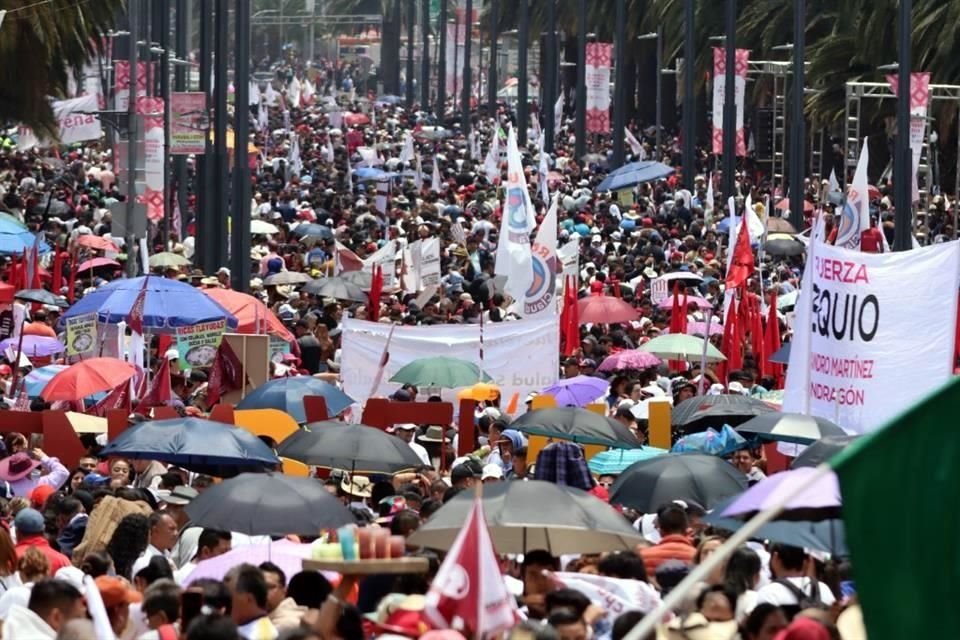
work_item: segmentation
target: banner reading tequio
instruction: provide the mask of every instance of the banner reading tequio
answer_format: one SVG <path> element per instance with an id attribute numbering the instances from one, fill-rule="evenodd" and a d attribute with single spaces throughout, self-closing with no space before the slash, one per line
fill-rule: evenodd
<path id="1" fill-rule="evenodd" d="M 812 261 L 805 270 L 795 324 L 783 408 L 785 412 L 805 412 L 834 421 L 852 434 L 873 431 L 952 377 L 958 288 L 960 284 L 960 243 L 952 242 L 904 252 L 881 254 L 863 253 L 817 243 Z"/>
<path id="2" fill-rule="evenodd" d="M 586 107 L 585 116 L 587 132 L 609 134 L 611 129 L 610 120 L 610 75 L 613 45 L 606 43 L 587 43 L 586 48 L 586 67 L 585 72 L 586 94 Z"/>
<path id="3" fill-rule="evenodd" d="M 176 345 L 179 355 L 179 367 L 183 370 L 207 366 L 212 364 L 226 328 L 226 321 L 222 320 L 178 328 L 176 335 Z"/>
<path id="4" fill-rule="evenodd" d="M 556 382 L 559 370 L 559 320 L 555 317 L 548 321 L 544 318 L 501 323 L 489 323 L 484 326 L 484 368 L 500 389 L 505 406 L 514 393 L 519 393 L 521 408 L 526 395 Z M 388 381 L 400 368 L 419 358 L 438 355 L 462 359 L 479 365 L 480 325 L 434 325 L 418 327 L 396 326 L 389 344 L 389 359 L 381 382 L 374 395 L 386 398 L 401 386 Z M 368 399 L 390 331 L 390 325 L 347 318 L 343 324 L 341 369 L 344 391 L 362 405 Z M 452 400 L 456 394 L 445 390 L 443 398 Z"/>
<path id="5" fill-rule="evenodd" d="M 725 99 L 725 89 L 726 79 L 725 75 L 726 63 L 724 48 L 714 47 L 713 103 L 712 119 L 713 129 L 712 137 L 713 143 L 713 154 L 723 154 L 723 107 Z M 744 105 L 745 87 L 749 58 L 749 50 L 743 49 L 736 49 L 736 64 L 734 72 L 735 83 L 734 92 L 734 97 L 736 108 L 736 156 L 746 156 L 746 146 L 744 126 Z"/>

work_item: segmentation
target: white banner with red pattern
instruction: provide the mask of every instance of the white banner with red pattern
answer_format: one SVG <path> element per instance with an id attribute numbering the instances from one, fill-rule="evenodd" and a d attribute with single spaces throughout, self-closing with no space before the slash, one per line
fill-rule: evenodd
<path id="1" fill-rule="evenodd" d="M 143 123 L 143 130 L 144 176 L 146 188 L 142 197 L 147 209 L 147 218 L 155 222 L 163 218 L 165 213 L 164 190 L 164 168 L 165 164 L 164 133 L 164 102 L 162 98 L 150 97 L 139 97 L 136 104 L 137 112 L 142 115 Z"/>
<path id="2" fill-rule="evenodd" d="M 591 133 L 609 134 L 611 130 L 610 115 L 611 96 L 610 91 L 610 79 L 613 45 L 608 43 L 587 43 L 586 48 L 586 67 L 585 71 L 586 93 L 586 132 Z"/>
<path id="3" fill-rule="evenodd" d="M 712 118 L 713 126 L 712 146 L 714 154 L 723 154 L 723 108 L 725 100 L 726 68 L 725 50 L 716 46 L 713 50 L 714 56 L 714 73 Z M 734 97 L 736 108 L 736 156 L 746 156 L 746 146 L 744 126 L 744 105 L 745 87 L 749 58 L 749 50 L 743 49 L 736 49 L 736 64 L 734 72 L 735 83 L 734 92 Z"/>
<path id="4" fill-rule="evenodd" d="M 115 110 L 122 112 L 127 112 L 129 104 L 130 65 L 128 61 L 118 60 L 114 60 L 114 65 L 115 83 L 114 87 L 115 93 Z M 137 66 L 136 89 L 137 96 L 145 96 L 147 92 L 148 66 L 146 62 L 138 62 Z M 150 71 L 155 72 L 156 68 L 155 62 L 150 68 Z"/>
<path id="5" fill-rule="evenodd" d="M 912 154 L 912 196 L 913 202 L 919 201 L 918 171 L 926 129 L 926 120 L 929 102 L 930 90 L 930 74 L 926 72 L 911 73 L 910 82 L 910 112 L 911 116 L 910 137 L 910 146 Z M 898 94 L 898 76 L 888 74 L 887 79 L 895 96 Z"/>

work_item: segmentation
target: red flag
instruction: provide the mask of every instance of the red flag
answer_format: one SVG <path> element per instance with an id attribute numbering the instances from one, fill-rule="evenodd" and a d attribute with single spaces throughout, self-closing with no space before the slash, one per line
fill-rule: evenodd
<path id="1" fill-rule="evenodd" d="M 207 403 L 211 406 L 217 403 L 223 394 L 232 390 L 238 390 L 242 388 L 244 379 L 242 364 L 226 340 L 222 340 L 219 346 L 208 378 Z"/>
<path id="2" fill-rule="evenodd" d="M 156 373 L 146 394 L 141 398 L 134 411 L 143 415 L 148 415 L 150 407 L 163 406 L 169 403 L 173 397 L 170 375 L 170 362 L 168 358 L 163 357 L 161 365 Z"/>
<path id="3" fill-rule="evenodd" d="M 338 241 L 335 243 L 335 275 L 345 271 L 355 271 L 362 270 L 364 266 L 363 261 L 352 251 Z"/>
<path id="4" fill-rule="evenodd" d="M 41 266 L 39 262 L 39 248 L 40 236 L 39 234 L 35 236 L 35 241 L 30 253 L 30 263 L 31 267 L 30 272 L 30 278 L 29 287 L 33 289 L 42 289 L 41 270 Z"/>
<path id="5" fill-rule="evenodd" d="M 561 338 L 563 355 L 571 357 L 579 347 L 580 340 L 579 333 L 579 314 L 576 284 L 575 276 L 567 276 L 564 292 L 564 302 L 561 314 Z"/>
<path id="6" fill-rule="evenodd" d="M 750 328 L 751 336 L 751 350 L 753 353 L 757 368 L 761 375 L 767 375 L 768 371 L 767 359 L 768 355 L 765 349 L 765 345 L 759 297 L 748 293 L 750 302 L 751 320 Z"/>
<path id="7" fill-rule="evenodd" d="M 382 267 L 379 265 L 375 265 L 371 284 L 371 288 L 368 295 L 368 301 L 369 305 L 368 316 L 371 321 L 375 322 L 379 321 L 380 313 L 380 301 L 383 285 L 383 280 Z"/>
<path id="8" fill-rule="evenodd" d="M 28 250 L 25 249 L 21 256 L 21 264 L 18 275 L 19 279 L 17 286 L 18 289 L 23 290 L 29 288 L 31 279 L 29 269 L 29 265 Z"/>
<path id="9" fill-rule="evenodd" d="M 685 332 L 686 319 L 686 294 L 684 297 L 684 303 L 682 307 L 680 301 L 680 285 L 679 280 L 674 281 L 672 308 L 669 327 L 670 334 L 682 334 Z M 670 372 L 682 373 L 686 368 L 686 363 L 682 360 L 670 360 L 668 364 Z"/>
<path id="10" fill-rule="evenodd" d="M 124 409 L 128 414 L 130 411 L 130 382 L 125 382 L 113 390 L 105 397 L 95 404 L 88 412 L 89 413 L 101 417 L 106 417 L 108 411 L 119 409 Z"/>
<path id="11" fill-rule="evenodd" d="M 51 290 L 55 295 L 59 295 L 62 285 L 62 281 L 63 261 L 66 255 L 62 252 L 56 249 L 52 269 L 52 277 Z"/>
<path id="12" fill-rule="evenodd" d="M 482 501 L 477 497 L 466 521 L 436 575 L 426 596 L 425 616 L 437 628 L 456 628 L 469 637 L 481 638 L 511 627 L 518 619 L 515 600 L 506 588 L 484 517 Z"/>
<path id="13" fill-rule="evenodd" d="M 75 300 L 76 296 L 75 287 L 76 289 L 77 269 L 78 264 L 77 257 L 77 252 L 75 248 L 71 252 L 71 261 L 67 287 L 68 289 L 67 295 L 68 301 L 72 304 Z"/>
<path id="14" fill-rule="evenodd" d="M 10 262 L 7 282 L 16 289 L 19 289 L 19 265 L 17 260 L 14 257 Z"/>
<path id="15" fill-rule="evenodd" d="M 127 324 L 132 330 L 139 334 L 143 335 L 143 324 L 145 301 L 148 281 L 149 277 L 145 276 L 143 280 L 143 284 L 134 302 L 126 319 Z"/>
<path id="16" fill-rule="evenodd" d="M 777 313 L 777 294 L 775 290 L 770 301 L 765 333 L 764 337 L 765 347 L 765 351 L 764 355 L 765 359 L 764 368 L 766 375 L 772 376 L 776 382 L 776 388 L 781 388 L 784 374 L 783 369 L 783 365 L 779 363 L 770 362 L 769 358 L 781 348 L 781 337 L 779 321 Z"/>
<path id="17" fill-rule="evenodd" d="M 737 320 L 738 312 L 736 299 L 732 300 L 726 316 L 721 346 L 722 353 L 726 356 L 727 360 L 718 364 L 717 369 L 718 377 L 725 383 L 730 372 L 741 368 L 742 364 L 742 360 L 740 350 L 740 342 L 738 336 Z"/>
<path id="18" fill-rule="evenodd" d="M 726 289 L 735 289 L 745 284 L 748 278 L 753 274 L 755 269 L 754 258 L 750 243 L 748 226 L 744 217 L 738 234 L 731 263 L 726 276 Z"/>

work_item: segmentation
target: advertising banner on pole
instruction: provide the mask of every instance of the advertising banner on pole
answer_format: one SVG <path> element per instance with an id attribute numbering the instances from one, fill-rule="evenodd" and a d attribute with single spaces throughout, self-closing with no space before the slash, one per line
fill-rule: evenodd
<path id="1" fill-rule="evenodd" d="M 129 105 L 129 84 L 131 75 L 129 61 L 119 60 L 113 60 L 114 69 L 115 83 L 114 87 L 115 95 L 115 110 L 123 112 L 128 111 Z M 147 95 L 147 62 L 138 62 L 137 66 L 136 89 L 136 93 L 138 97 Z M 151 70 L 155 72 L 156 64 Z"/>
<path id="2" fill-rule="evenodd" d="M 609 134 L 611 129 L 610 118 L 610 79 L 613 45 L 608 43 L 587 43 L 586 48 L 586 67 L 585 71 L 586 91 L 586 132 L 591 133 Z"/>
<path id="3" fill-rule="evenodd" d="M 715 47 L 713 51 L 714 65 L 712 123 L 713 123 L 712 148 L 714 154 L 723 154 L 723 107 L 725 99 L 725 75 L 726 65 L 725 52 L 723 48 Z M 746 145 L 744 125 L 744 109 L 745 87 L 749 58 L 749 50 L 743 49 L 736 49 L 736 59 L 734 97 L 736 106 L 736 156 L 746 156 Z"/>
<path id="4" fill-rule="evenodd" d="M 204 154 L 205 150 L 206 129 L 204 125 L 206 118 L 206 100 L 204 92 L 173 92 L 171 96 L 171 104 L 170 108 L 171 118 L 170 155 Z"/>
<path id="5" fill-rule="evenodd" d="M 162 98 L 150 97 L 139 97 L 137 101 L 137 112 L 143 116 L 143 148 L 144 174 L 146 185 L 146 189 L 143 195 L 143 200 L 146 205 L 148 219 L 155 222 L 163 218 L 165 214 L 164 184 L 165 180 L 165 155 L 164 122 L 163 117 L 164 103 Z"/>
<path id="6" fill-rule="evenodd" d="M 877 254 L 848 250 L 814 241 L 813 256 L 805 268 L 798 304 L 782 411 L 798 412 L 829 419 L 851 433 L 860 434 L 874 430 L 952 378 L 960 269 L 960 244 L 953 242 L 902 252 Z"/>
<path id="7" fill-rule="evenodd" d="M 911 91 L 910 100 L 911 124 L 909 141 L 912 154 L 912 202 L 919 201 L 918 170 L 920 162 L 926 129 L 926 121 L 929 103 L 930 91 L 930 74 L 926 72 L 911 73 L 910 82 Z M 890 74 L 886 77 L 895 96 L 898 95 L 898 76 Z"/>

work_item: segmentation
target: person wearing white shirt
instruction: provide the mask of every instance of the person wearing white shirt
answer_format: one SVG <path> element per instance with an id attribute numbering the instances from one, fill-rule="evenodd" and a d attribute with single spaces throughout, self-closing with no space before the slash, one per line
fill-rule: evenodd
<path id="1" fill-rule="evenodd" d="M 173 572 L 178 569 L 170 558 L 170 552 L 178 540 L 178 527 L 171 515 L 163 511 L 158 511 L 151 514 L 148 521 L 149 531 L 149 543 L 145 551 L 137 559 L 133 565 L 130 578 L 135 578 L 140 571 L 147 567 L 152 557 L 159 555 L 167 559 Z"/>
<path id="2" fill-rule="evenodd" d="M 781 607 L 795 608 L 801 605 L 796 590 L 803 593 L 806 599 L 819 602 L 828 608 L 835 602 L 835 597 L 827 584 L 810 579 L 809 563 L 811 561 L 804 549 L 781 544 L 776 544 L 772 550 L 770 565 L 775 580 L 760 589 L 757 593 L 757 604 L 768 603 Z M 784 582 L 791 584 L 795 589 L 790 588 Z M 818 587 L 814 591 L 814 583 Z"/>
<path id="3" fill-rule="evenodd" d="M 174 572 L 174 578 L 177 583 L 183 586 L 187 586 L 186 581 L 202 561 L 221 555 L 231 550 L 231 533 L 213 529 L 203 529 L 199 537 L 197 545 L 197 551 L 193 558 L 184 564 L 181 568 Z"/>
<path id="4" fill-rule="evenodd" d="M 400 439 L 407 443 L 409 447 L 413 450 L 422 461 L 424 465 L 431 466 L 431 462 L 430 457 L 426 449 L 414 440 L 417 432 L 417 425 L 412 423 L 403 423 L 394 426 L 393 434 Z"/>

